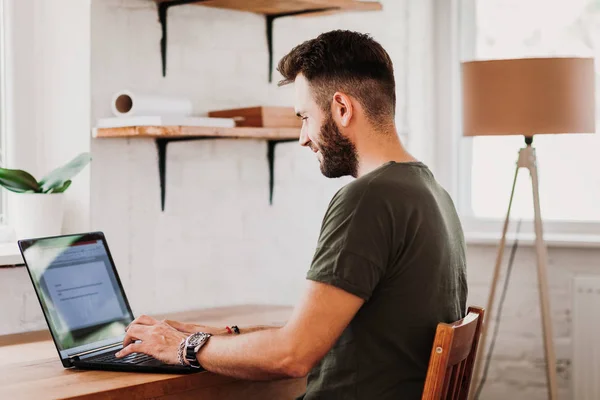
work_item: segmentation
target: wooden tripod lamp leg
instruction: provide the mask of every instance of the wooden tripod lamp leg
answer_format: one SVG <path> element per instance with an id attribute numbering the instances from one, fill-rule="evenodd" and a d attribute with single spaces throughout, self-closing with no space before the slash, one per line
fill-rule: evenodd
<path id="1" fill-rule="evenodd" d="M 489 323 L 492 319 L 496 290 L 500 273 L 500 270 L 503 258 L 506 241 L 506 236 L 509 224 L 511 211 L 515 190 L 519 169 L 519 165 L 517 165 L 513 181 L 508 208 L 500 242 L 497 254 L 495 267 L 494 269 L 490 292 L 488 299 L 485 318 L 482 329 L 482 335 L 480 339 L 479 348 L 473 376 L 474 385 L 471 385 L 470 397 L 472 400 L 481 380 L 481 370 L 486 354 L 486 342 Z"/>
<path id="2" fill-rule="evenodd" d="M 549 299 L 549 293 L 547 279 L 547 270 L 548 262 L 547 249 L 543 237 L 543 232 L 540 206 L 537 168 L 535 160 L 535 150 L 531 148 L 532 154 L 532 164 L 529 168 L 531 176 L 533 191 L 534 213 L 534 220 L 536 240 L 535 244 L 536 248 L 537 261 L 538 281 L 542 322 L 545 355 L 547 367 L 548 395 L 548 399 L 555 400 L 558 396 L 555 353 L 553 343 L 553 338 Z"/>

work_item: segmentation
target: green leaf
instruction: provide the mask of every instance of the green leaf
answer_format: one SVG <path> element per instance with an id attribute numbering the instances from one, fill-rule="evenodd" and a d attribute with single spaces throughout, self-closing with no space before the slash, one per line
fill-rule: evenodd
<path id="1" fill-rule="evenodd" d="M 51 193 L 62 193 L 70 186 L 72 182 L 71 180 L 67 180 L 63 185 L 63 186 L 52 189 Z"/>
<path id="2" fill-rule="evenodd" d="M 5 189 L 15 193 L 23 193 L 32 192 L 28 190 L 19 189 L 21 188 L 16 188 L 9 186 L 5 185 L 3 181 L 0 180 L 0 185 L 4 187 Z"/>
<path id="3" fill-rule="evenodd" d="M 40 187 L 36 179 L 30 174 L 22 170 L 17 170 L 0 168 L 0 185 L 11 191 L 18 193 L 22 193 L 31 191 L 36 192 L 40 192 Z"/>
<path id="4" fill-rule="evenodd" d="M 46 176 L 40 181 L 41 191 L 47 193 L 58 188 L 63 188 L 66 182 L 70 180 L 80 172 L 91 161 L 91 157 L 90 153 L 82 153 L 65 165 L 54 170 Z M 66 191 L 66 188 L 62 189 Z"/>

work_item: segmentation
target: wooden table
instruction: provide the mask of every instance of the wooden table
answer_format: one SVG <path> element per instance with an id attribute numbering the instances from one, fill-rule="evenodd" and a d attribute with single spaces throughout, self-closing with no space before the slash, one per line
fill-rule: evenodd
<path id="1" fill-rule="evenodd" d="M 304 392 L 306 385 L 306 378 L 263 382 L 243 381 L 206 372 L 188 375 L 177 375 L 76 370 L 63 368 L 53 343 L 47 340 L 37 342 L 7 345 L 0 348 L 0 399 L 149 399 L 217 399 L 221 400 L 238 399 L 292 399 Z M 286 321 L 291 313 L 291 307 L 273 306 L 237 306 L 158 316 L 183 321 L 195 321 L 216 326 L 235 324 L 239 326 L 281 324 Z"/>

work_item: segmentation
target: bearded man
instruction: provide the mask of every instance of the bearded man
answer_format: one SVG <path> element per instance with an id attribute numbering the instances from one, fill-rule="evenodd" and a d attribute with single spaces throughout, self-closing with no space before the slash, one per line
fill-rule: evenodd
<path id="1" fill-rule="evenodd" d="M 395 81 L 391 59 L 382 46 L 367 35 L 348 31 L 331 31 L 298 45 L 279 62 L 278 69 L 285 79 L 280 84 L 294 84 L 296 114 L 303 120 L 299 143 L 315 152 L 323 176 L 334 178 L 349 175 L 357 178 L 338 191 L 330 202 L 323 221 L 315 254 L 307 275 L 305 292 L 285 326 L 236 328 L 236 334 L 227 334 L 225 329 L 170 321 L 160 322 L 146 316 L 140 317 L 128 328 L 121 357 L 134 352 L 146 353 L 169 363 L 184 362 L 217 373 L 245 379 L 259 380 L 309 376 L 304 399 L 421 399 L 435 328 L 439 322 L 452 322 L 465 316 L 467 294 L 464 234 L 452 199 L 438 183 L 429 168 L 409 154 L 400 141 L 395 125 Z"/>

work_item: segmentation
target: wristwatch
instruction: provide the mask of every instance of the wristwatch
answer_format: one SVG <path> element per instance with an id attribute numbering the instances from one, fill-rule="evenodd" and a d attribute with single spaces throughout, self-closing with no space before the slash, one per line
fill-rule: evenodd
<path id="1" fill-rule="evenodd" d="M 197 368 L 201 368 L 201 366 L 197 359 L 197 354 L 203 345 L 207 342 L 211 335 L 212 334 L 202 332 L 198 332 L 188 336 L 185 342 L 185 360 L 189 363 L 191 367 Z"/>

